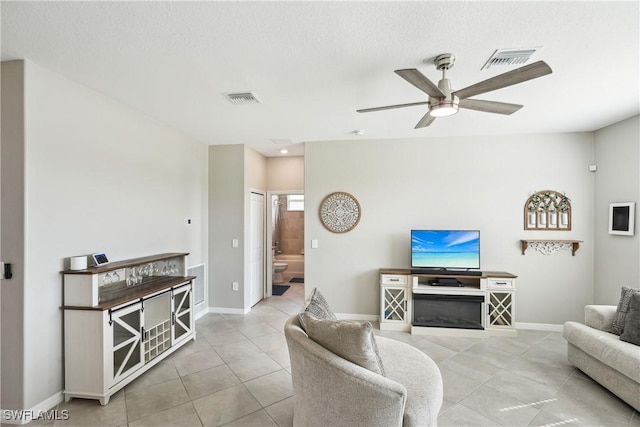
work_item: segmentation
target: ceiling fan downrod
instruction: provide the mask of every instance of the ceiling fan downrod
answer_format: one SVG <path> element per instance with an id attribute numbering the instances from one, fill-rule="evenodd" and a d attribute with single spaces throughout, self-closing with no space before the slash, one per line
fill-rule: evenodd
<path id="1" fill-rule="evenodd" d="M 455 57 L 453 54 L 448 53 L 439 55 L 434 59 L 434 63 L 437 69 L 442 71 L 442 78 L 438 83 L 438 87 L 445 96 L 443 97 L 430 97 L 430 103 L 429 114 L 434 117 L 446 117 L 457 113 L 459 108 L 459 97 L 452 95 L 452 91 L 450 81 L 446 76 L 446 72 L 454 65 Z"/>

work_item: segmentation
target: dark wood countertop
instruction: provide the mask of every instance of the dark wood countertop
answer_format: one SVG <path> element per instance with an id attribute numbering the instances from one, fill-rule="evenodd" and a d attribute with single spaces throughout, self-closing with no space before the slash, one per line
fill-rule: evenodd
<path id="1" fill-rule="evenodd" d="M 87 275 L 101 273 L 134 266 L 161 261 L 173 258 L 186 256 L 190 253 L 164 253 L 155 255 L 119 261 L 110 262 L 107 264 L 100 266 L 94 266 L 81 270 L 72 270 L 68 269 L 60 272 L 64 274 L 78 274 Z"/>
<path id="2" fill-rule="evenodd" d="M 66 310 L 99 310 L 104 311 L 125 303 L 134 301 L 157 292 L 186 283 L 195 279 L 195 276 L 155 276 L 146 279 L 146 283 L 144 282 L 138 285 L 128 287 L 123 282 L 110 286 L 109 292 L 105 292 L 102 296 L 105 301 L 95 306 L 62 306 Z"/>
<path id="3" fill-rule="evenodd" d="M 471 277 L 486 278 L 490 277 L 503 278 L 517 278 L 517 276 L 513 274 L 507 272 L 497 271 L 482 271 L 482 274 L 479 276 L 465 275 L 464 272 L 460 272 L 460 274 L 454 274 L 448 273 L 439 275 L 437 272 L 420 274 L 412 274 L 411 269 L 407 268 L 380 268 L 379 270 L 380 274 L 410 275 L 427 276 L 431 276 L 462 277 Z"/>

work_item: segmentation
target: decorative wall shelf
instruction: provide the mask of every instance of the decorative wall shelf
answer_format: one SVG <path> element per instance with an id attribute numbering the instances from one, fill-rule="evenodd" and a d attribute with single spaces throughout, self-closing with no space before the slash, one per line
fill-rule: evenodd
<path id="1" fill-rule="evenodd" d="M 549 255 L 563 249 L 571 250 L 573 257 L 583 241 L 579 240 L 521 240 L 522 255 L 524 255 L 527 248 L 530 247 L 545 255 Z"/>

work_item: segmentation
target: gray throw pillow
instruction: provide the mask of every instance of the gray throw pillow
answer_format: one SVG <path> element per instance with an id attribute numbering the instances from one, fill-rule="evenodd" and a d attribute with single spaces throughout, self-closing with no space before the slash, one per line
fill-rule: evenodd
<path id="1" fill-rule="evenodd" d="M 627 313 L 629 309 L 629 305 L 632 295 L 636 294 L 640 294 L 640 289 L 636 288 L 631 288 L 627 286 L 622 286 L 621 291 L 621 296 L 617 308 L 616 312 L 613 319 L 611 328 L 611 332 L 617 335 L 621 335 L 623 333 L 625 325 L 625 320 Z"/>
<path id="2" fill-rule="evenodd" d="M 629 309 L 626 316 L 624 329 L 620 337 L 621 340 L 640 346 L 640 293 L 635 293 L 630 297 Z"/>
<path id="3" fill-rule="evenodd" d="M 380 358 L 371 323 L 367 321 L 360 321 L 319 319 L 302 312 L 299 316 L 305 318 L 306 330 L 309 338 L 338 356 L 371 371 L 384 376 L 385 372 Z"/>
<path id="4" fill-rule="evenodd" d="M 300 314 L 305 313 L 310 315 L 318 319 L 324 319 L 337 320 L 337 318 L 329 306 L 327 301 L 317 288 L 314 288 L 308 300 L 302 310 Z M 299 319 L 302 326 L 306 332 L 306 326 L 305 322 L 306 320 L 303 316 L 299 315 Z"/>

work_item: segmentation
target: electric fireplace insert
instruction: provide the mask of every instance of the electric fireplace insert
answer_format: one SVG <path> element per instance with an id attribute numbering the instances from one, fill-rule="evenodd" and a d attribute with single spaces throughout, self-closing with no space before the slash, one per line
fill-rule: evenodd
<path id="1" fill-rule="evenodd" d="M 413 326 L 472 329 L 478 329 L 483 330 L 482 321 L 482 306 L 484 303 L 484 296 L 480 295 L 465 295 L 423 294 L 413 293 Z"/>

